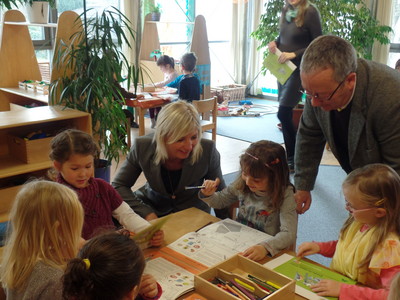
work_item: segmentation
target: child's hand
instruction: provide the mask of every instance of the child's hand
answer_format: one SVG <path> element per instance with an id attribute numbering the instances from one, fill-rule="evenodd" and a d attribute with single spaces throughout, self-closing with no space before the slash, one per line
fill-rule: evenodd
<path id="1" fill-rule="evenodd" d="M 153 246 L 157 247 L 161 246 L 164 240 L 164 232 L 161 230 L 160 230 L 156 232 L 155 233 L 150 241 L 150 245 Z"/>
<path id="2" fill-rule="evenodd" d="M 244 256 L 254 261 L 258 261 L 263 259 L 268 253 L 267 249 L 264 246 L 260 245 L 255 245 L 245 250 L 242 254 Z"/>
<path id="3" fill-rule="evenodd" d="M 320 252 L 320 248 L 317 243 L 311 242 L 304 242 L 306 243 L 302 243 L 299 247 L 296 256 L 300 258 Z"/>
<path id="4" fill-rule="evenodd" d="M 152 275 L 148 274 L 143 274 L 142 276 L 142 280 L 140 286 L 139 294 L 144 296 L 147 298 L 153 298 L 158 295 L 158 290 L 157 283 L 155 279 Z"/>
<path id="5" fill-rule="evenodd" d="M 220 179 L 218 178 L 217 177 L 215 181 L 211 180 L 205 180 L 203 184 L 206 187 L 200 190 L 203 195 L 208 197 L 214 194 L 217 189 L 219 184 L 220 184 Z"/>
<path id="6" fill-rule="evenodd" d="M 342 283 L 338 282 L 339 281 L 330 280 L 324 279 L 326 280 L 322 280 L 317 284 L 313 285 L 310 287 L 312 291 L 316 293 L 320 296 L 324 296 L 339 297 L 340 291 L 340 290 Z"/>

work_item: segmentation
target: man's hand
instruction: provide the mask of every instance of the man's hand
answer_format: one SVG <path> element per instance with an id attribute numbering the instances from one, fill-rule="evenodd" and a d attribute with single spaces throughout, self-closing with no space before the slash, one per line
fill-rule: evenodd
<path id="1" fill-rule="evenodd" d="M 310 207 L 312 198 L 311 199 L 311 195 L 310 191 L 307 191 L 299 190 L 295 193 L 294 197 L 297 204 L 296 210 L 298 214 L 302 214 L 306 212 Z"/>

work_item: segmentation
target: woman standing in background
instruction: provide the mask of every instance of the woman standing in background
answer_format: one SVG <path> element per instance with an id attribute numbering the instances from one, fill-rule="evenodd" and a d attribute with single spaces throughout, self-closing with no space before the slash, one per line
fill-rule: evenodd
<path id="1" fill-rule="evenodd" d="M 267 45 L 270 52 L 275 53 L 277 48 L 282 52 L 279 58 L 280 64 L 290 60 L 298 67 L 283 85 L 278 82 L 278 94 L 279 108 L 277 116 L 282 125 L 282 129 L 290 171 L 294 171 L 294 155 L 296 139 L 296 130 L 292 121 L 293 109 L 300 101 L 302 96 L 301 89 L 301 83 L 299 67 L 302 56 L 305 50 L 314 39 L 322 34 L 322 29 L 319 11 L 316 7 L 307 0 L 285 0 L 286 4 L 282 11 L 280 22 L 280 32 L 278 38 Z"/>

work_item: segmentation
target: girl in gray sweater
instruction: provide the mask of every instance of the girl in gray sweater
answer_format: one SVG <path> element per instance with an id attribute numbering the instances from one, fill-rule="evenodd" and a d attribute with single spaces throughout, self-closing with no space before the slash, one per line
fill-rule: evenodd
<path id="1" fill-rule="evenodd" d="M 221 208 L 228 207 L 239 201 L 239 209 L 236 221 L 267 233 L 272 237 L 261 243 L 251 247 L 242 253 L 245 257 L 257 261 L 263 259 L 267 254 L 273 255 L 295 244 L 297 229 L 297 215 L 293 187 L 289 179 L 289 172 L 285 150 L 281 145 L 271 141 L 262 140 L 251 144 L 247 150 L 240 157 L 241 174 L 232 184 L 220 192 L 216 192 L 220 179 L 204 181 L 204 187 L 199 194 L 200 198 L 213 208 Z"/>

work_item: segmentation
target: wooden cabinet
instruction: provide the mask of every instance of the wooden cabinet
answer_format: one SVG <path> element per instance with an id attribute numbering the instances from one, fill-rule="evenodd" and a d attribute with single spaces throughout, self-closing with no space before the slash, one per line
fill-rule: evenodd
<path id="1" fill-rule="evenodd" d="M 0 222 L 7 220 L 10 207 L 16 194 L 23 183 L 31 177 L 41 177 L 53 165 L 49 158 L 43 160 L 26 163 L 15 156 L 15 152 L 11 146 L 9 140 L 10 136 L 24 137 L 28 133 L 40 130 L 55 134 L 67 128 L 76 128 L 91 134 L 91 116 L 87 113 L 71 109 L 66 109 L 56 106 L 45 106 L 41 107 L 12 109 L 11 111 L 0 112 Z M 48 144 L 42 147 L 41 151 L 48 153 L 50 151 Z"/>
<path id="2" fill-rule="evenodd" d="M 69 43 L 71 35 L 78 30 L 77 29 L 82 24 L 77 21 L 78 16 L 75 12 L 69 11 L 64 12 L 60 15 L 58 24 L 51 23 L 47 24 L 31 24 L 27 23 L 24 15 L 18 10 L 9 10 L 4 13 L 0 47 L 0 64 L 1 68 L 0 77 L 0 111 L 9 111 L 11 108 L 11 104 L 41 106 L 48 105 L 49 97 L 39 92 L 35 92 L 18 88 L 18 82 L 26 80 L 41 80 L 42 78 L 31 37 L 28 28 L 30 26 L 53 27 L 57 27 L 55 42 L 61 39 L 66 43 Z M 64 71 L 62 70 L 53 70 L 51 74 L 52 81 Z"/>

